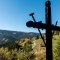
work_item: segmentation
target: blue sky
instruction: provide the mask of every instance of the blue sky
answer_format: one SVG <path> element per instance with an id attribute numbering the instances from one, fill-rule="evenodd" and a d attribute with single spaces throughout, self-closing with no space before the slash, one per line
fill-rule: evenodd
<path id="1" fill-rule="evenodd" d="M 34 17 L 35 15 L 36 21 L 43 21 L 41 22 L 45 23 L 45 1 L 47 0 L 0 0 L 0 29 L 7 30 L 19 31 L 30 32 L 38 32 L 38 30 L 33 28 L 29 28 L 26 26 L 26 22 L 30 20 L 32 20 L 32 18 L 28 15 L 32 12 L 36 13 L 35 14 Z M 53 24 L 57 23 L 55 22 L 58 21 L 58 26 L 60 26 L 60 0 L 51 0 L 52 14 L 52 24 Z"/>

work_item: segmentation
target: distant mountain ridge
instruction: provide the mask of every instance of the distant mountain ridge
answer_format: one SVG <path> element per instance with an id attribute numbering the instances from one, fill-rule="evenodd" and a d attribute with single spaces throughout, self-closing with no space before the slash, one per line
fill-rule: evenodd
<path id="1" fill-rule="evenodd" d="M 37 36 L 39 36 L 39 33 L 29 32 L 24 32 L 14 31 L 4 30 L 0 30 L 0 44 L 2 44 L 6 42 L 10 42 L 14 41 L 19 40 L 22 38 L 31 38 Z"/>

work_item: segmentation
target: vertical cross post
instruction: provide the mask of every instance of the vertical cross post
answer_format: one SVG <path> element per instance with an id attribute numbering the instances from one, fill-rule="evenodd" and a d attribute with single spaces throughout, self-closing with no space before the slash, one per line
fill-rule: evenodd
<path id="1" fill-rule="evenodd" d="M 52 25 L 51 18 L 51 6 L 49 5 L 51 5 L 50 1 L 46 1 L 45 6 L 45 12 L 46 14 L 45 15 L 47 28 L 46 31 L 46 60 L 53 60 L 52 49 L 52 34 L 51 23 Z"/>

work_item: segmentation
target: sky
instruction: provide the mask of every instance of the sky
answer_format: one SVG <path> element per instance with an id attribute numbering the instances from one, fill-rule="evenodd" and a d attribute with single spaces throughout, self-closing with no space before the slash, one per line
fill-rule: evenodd
<path id="1" fill-rule="evenodd" d="M 38 32 L 38 30 L 33 28 L 29 28 L 26 26 L 26 22 L 31 20 L 32 21 L 33 21 L 32 17 L 28 15 L 33 12 L 35 13 L 34 17 L 35 16 L 36 21 L 43 21 L 41 22 L 45 23 L 45 4 L 46 0 L 0 0 L 0 29 L 5 30 L 19 31 L 30 32 Z M 54 24 L 54 26 L 57 20 L 58 22 L 58 24 L 57 25 L 60 26 L 60 0 L 51 0 L 51 4 L 52 16 L 52 24 Z"/>

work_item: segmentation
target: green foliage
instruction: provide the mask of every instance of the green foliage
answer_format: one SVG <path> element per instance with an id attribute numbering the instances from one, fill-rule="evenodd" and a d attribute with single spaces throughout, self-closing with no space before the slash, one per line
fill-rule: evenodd
<path id="1" fill-rule="evenodd" d="M 24 51 L 29 52 L 32 50 L 32 45 L 30 44 L 25 44 L 23 48 Z"/>
<path id="2" fill-rule="evenodd" d="M 60 41 L 58 41 L 56 48 L 54 50 L 54 59 L 56 60 L 60 60 Z"/>
<path id="3" fill-rule="evenodd" d="M 60 60 L 60 35 L 54 35 L 53 40 L 53 56 L 54 60 Z"/>
<path id="4" fill-rule="evenodd" d="M 0 60 L 35 60 L 35 55 L 31 53 L 32 49 L 32 45 L 30 40 L 28 39 L 24 40 L 23 42 L 21 41 L 19 41 L 7 43 L 0 45 Z"/>

